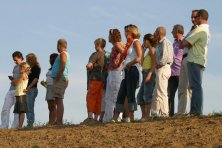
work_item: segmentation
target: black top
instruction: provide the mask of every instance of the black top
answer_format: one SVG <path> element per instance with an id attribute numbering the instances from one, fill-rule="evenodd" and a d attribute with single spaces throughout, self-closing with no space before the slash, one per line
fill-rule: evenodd
<path id="1" fill-rule="evenodd" d="M 31 69 L 31 71 L 28 77 L 29 78 L 28 83 L 28 87 L 36 77 L 38 80 L 40 75 L 41 70 L 39 66 L 35 65 L 37 66 L 33 66 Z M 37 82 L 36 84 L 31 87 L 37 87 Z"/>

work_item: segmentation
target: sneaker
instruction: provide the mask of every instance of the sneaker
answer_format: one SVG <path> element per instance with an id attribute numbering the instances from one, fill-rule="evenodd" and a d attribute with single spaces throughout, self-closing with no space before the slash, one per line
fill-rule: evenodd
<path id="1" fill-rule="evenodd" d="M 129 117 L 127 117 L 123 119 L 123 122 L 128 123 L 130 123 L 131 122 Z"/>

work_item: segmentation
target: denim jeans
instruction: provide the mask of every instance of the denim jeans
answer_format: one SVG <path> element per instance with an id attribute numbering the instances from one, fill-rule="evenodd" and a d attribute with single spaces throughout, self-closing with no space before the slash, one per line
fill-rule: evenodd
<path id="1" fill-rule="evenodd" d="M 121 112 L 125 111 L 124 110 L 124 104 L 125 98 L 127 95 L 128 101 L 128 110 L 131 111 L 136 111 L 137 109 L 137 107 L 135 95 L 136 91 L 139 81 L 139 72 L 136 66 L 132 66 L 129 70 L 127 69 L 125 69 L 125 79 L 123 79 L 120 85 L 120 88 L 117 97 L 116 107 L 116 111 Z"/>
<path id="2" fill-rule="evenodd" d="M 188 74 L 190 87 L 192 91 L 191 101 L 191 105 L 190 114 L 200 115 L 202 114 L 203 102 L 203 94 L 202 81 L 202 77 L 204 69 L 204 67 L 198 64 L 189 62 L 187 63 L 188 69 Z"/>
<path id="3" fill-rule="evenodd" d="M 28 126 L 33 126 L 34 121 L 35 121 L 34 106 L 35 98 L 37 97 L 38 91 L 37 87 L 32 87 L 34 88 L 29 89 L 26 96 L 26 100 L 28 108 L 28 112 L 26 114 L 27 118 L 27 122 Z"/>
<path id="4" fill-rule="evenodd" d="M 137 103 L 138 105 L 142 105 L 151 104 L 152 102 L 153 92 L 155 85 L 155 76 L 156 78 L 155 72 L 153 72 L 149 82 L 145 82 L 147 76 L 150 70 L 149 68 L 148 70 L 143 72 L 143 78 L 142 83 L 140 87 L 139 91 L 137 95 Z"/>

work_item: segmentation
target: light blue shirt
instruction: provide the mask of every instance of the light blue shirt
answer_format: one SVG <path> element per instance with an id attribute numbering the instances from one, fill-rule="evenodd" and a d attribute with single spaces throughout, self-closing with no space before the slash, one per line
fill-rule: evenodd
<path id="1" fill-rule="evenodd" d="M 60 56 L 58 56 L 55 61 L 52 68 L 52 76 L 53 78 L 57 77 L 58 72 L 60 67 Z M 65 68 L 63 73 L 62 76 L 64 78 L 68 77 L 69 70 L 70 66 L 70 56 L 67 52 L 63 52 L 66 54 L 67 58 L 65 65 Z"/>

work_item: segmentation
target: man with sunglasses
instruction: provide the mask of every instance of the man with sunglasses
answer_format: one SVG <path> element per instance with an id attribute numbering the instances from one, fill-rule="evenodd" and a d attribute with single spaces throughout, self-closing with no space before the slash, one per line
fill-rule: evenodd
<path id="1" fill-rule="evenodd" d="M 190 87 L 192 91 L 191 100 L 191 104 L 190 115 L 198 115 L 196 116 L 202 115 L 203 103 L 203 94 L 202 81 L 202 77 L 204 69 L 206 66 L 206 60 L 208 45 L 210 35 L 209 31 L 208 18 L 208 13 L 206 10 L 202 9 L 200 10 L 199 10 L 196 18 L 197 26 L 188 37 L 184 40 L 180 46 L 182 48 L 186 47 L 189 48 L 189 53 L 187 58 L 188 64 L 187 62 L 188 70 L 188 74 Z"/>

